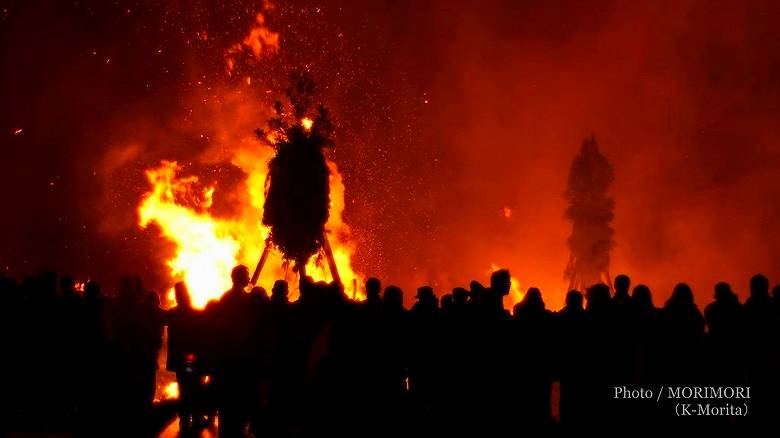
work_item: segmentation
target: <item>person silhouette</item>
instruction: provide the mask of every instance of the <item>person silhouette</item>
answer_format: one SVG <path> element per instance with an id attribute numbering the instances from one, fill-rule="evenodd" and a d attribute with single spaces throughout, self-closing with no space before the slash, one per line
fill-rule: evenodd
<path id="1" fill-rule="evenodd" d="M 487 288 L 479 282 L 474 280 L 469 283 L 469 304 L 476 309 L 481 307 L 482 302 Z"/>
<path id="2" fill-rule="evenodd" d="M 83 361 L 85 353 L 85 339 L 86 341 L 84 307 L 82 298 L 75 288 L 75 280 L 70 276 L 66 275 L 59 278 L 59 303 L 56 316 L 58 321 L 56 336 L 60 337 L 59 346 L 68 354 L 61 356 L 59 367 L 63 376 L 58 379 L 58 390 L 63 398 L 59 402 L 71 412 L 78 412 L 80 401 L 77 395 L 85 377 L 86 365 Z"/>
<path id="3" fill-rule="evenodd" d="M 614 280 L 615 292 L 613 299 L 618 305 L 627 304 L 630 300 L 629 292 L 631 283 L 630 279 L 626 274 L 621 274 L 616 276 Z"/>
<path id="4" fill-rule="evenodd" d="M 715 284 L 714 293 L 714 301 L 705 307 L 704 317 L 711 336 L 725 340 L 734 340 L 740 337 L 739 331 L 742 320 L 741 307 L 737 296 L 732 290 L 730 284 L 723 282 Z"/>
<path id="5" fill-rule="evenodd" d="M 657 383 L 654 372 L 657 368 L 659 341 L 659 317 L 658 310 L 654 305 L 651 291 L 649 287 L 643 284 L 638 284 L 632 291 L 630 306 L 630 324 L 634 345 L 634 369 L 633 380 L 642 383 Z"/>
<path id="6" fill-rule="evenodd" d="M 663 378 L 670 383 L 680 383 L 693 381 L 699 369 L 701 342 L 704 332 L 704 318 L 695 303 L 692 289 L 686 283 L 679 283 L 674 287 L 671 297 L 667 301 L 662 311 L 663 319 L 663 346 L 664 350 L 663 369 Z"/>
<path id="7" fill-rule="evenodd" d="M 637 344 L 635 336 L 635 321 L 632 313 L 631 298 L 629 294 L 631 281 L 628 275 L 620 274 L 614 278 L 615 292 L 612 301 L 614 324 L 614 329 L 611 335 L 613 339 L 614 346 L 613 350 L 614 360 L 613 364 L 614 374 L 613 379 L 617 382 L 630 382 L 634 377 L 635 356 Z M 620 411 L 615 414 L 623 418 L 631 415 L 632 409 L 624 404 L 618 404 L 614 407 Z"/>
<path id="8" fill-rule="evenodd" d="M 709 380 L 725 385 L 730 384 L 736 385 L 741 383 L 741 378 L 743 374 L 741 363 L 744 356 L 741 350 L 742 336 L 742 325 L 744 321 L 742 305 L 728 283 L 720 282 L 715 285 L 714 292 L 714 301 L 705 307 L 704 316 L 708 331 L 705 340 L 706 366 Z"/>
<path id="9" fill-rule="evenodd" d="M 509 319 L 509 312 L 504 309 L 503 304 L 503 298 L 508 295 L 511 288 L 511 279 L 510 272 L 504 268 L 493 272 L 490 278 L 490 286 L 483 294 L 482 306 L 486 317 L 501 320 Z"/>
<path id="10" fill-rule="evenodd" d="M 271 298 L 271 302 L 278 306 L 279 305 L 283 305 L 285 306 L 289 303 L 288 298 L 289 291 L 288 290 L 288 285 L 287 281 L 283 280 L 276 280 L 272 288 Z"/>
<path id="11" fill-rule="evenodd" d="M 198 316 L 192 305 L 189 293 L 185 283 L 180 281 L 174 285 L 174 290 L 176 305 L 167 312 L 168 332 L 168 348 L 166 369 L 175 373 L 179 391 L 178 413 L 179 417 L 179 432 L 186 435 L 197 424 L 198 406 L 197 400 L 201 395 L 201 381 L 202 371 L 199 365 L 201 351 L 198 345 L 199 336 L 198 329 Z"/>
<path id="12" fill-rule="evenodd" d="M 410 343 L 411 343 L 409 369 L 411 391 L 415 406 L 415 411 L 419 416 L 415 420 L 423 430 L 433 430 L 435 422 L 440 420 L 434 411 L 440 406 L 438 397 L 439 393 L 441 349 L 440 334 L 441 325 L 439 303 L 432 287 L 426 285 L 417 288 L 416 300 L 410 312 L 412 325 Z"/>
<path id="13" fill-rule="evenodd" d="M 436 314 L 438 310 L 438 300 L 434 293 L 433 287 L 428 286 L 422 286 L 417 289 L 416 302 L 412 308 L 412 314 L 419 318 L 429 318 Z"/>
<path id="14" fill-rule="evenodd" d="M 249 409 L 254 389 L 250 386 L 252 370 L 251 352 L 252 342 L 251 335 L 252 331 L 251 308 L 246 288 L 249 284 L 250 276 L 247 266 L 240 265 L 233 268 L 231 272 L 232 287 L 223 294 L 214 309 L 214 321 L 218 342 L 216 342 L 214 380 L 219 418 L 218 425 L 220 437 L 243 437 L 245 424 L 249 421 L 251 413 Z"/>
<path id="15" fill-rule="evenodd" d="M 574 430 L 584 422 L 583 416 L 589 400 L 585 384 L 587 377 L 585 369 L 581 364 L 587 361 L 586 349 L 587 339 L 585 335 L 586 317 L 583 305 L 583 294 L 577 290 L 569 290 L 565 298 L 565 305 L 556 315 L 557 321 L 555 335 L 554 361 L 558 363 L 560 383 L 559 416 L 562 427 L 566 430 Z"/>
<path id="16" fill-rule="evenodd" d="M 468 297 L 469 291 L 462 287 L 456 287 L 452 289 L 451 294 L 453 298 L 453 303 L 454 309 L 461 309 L 468 304 Z"/>
<path id="17" fill-rule="evenodd" d="M 776 400 L 777 394 L 771 392 L 778 387 L 778 372 L 775 364 L 780 358 L 776 346 L 780 340 L 778 336 L 780 332 L 776 310 L 769 295 L 769 279 L 761 274 L 756 274 L 750 280 L 750 294 L 743 307 L 745 319 L 744 345 L 746 350 L 746 359 L 747 366 L 746 375 L 748 383 L 755 388 L 753 396 L 753 411 L 751 417 L 751 425 L 758 430 L 773 423 L 775 410 L 778 404 Z"/>
<path id="18" fill-rule="evenodd" d="M 523 423 L 531 430 L 542 432 L 547 430 L 552 426 L 551 405 L 552 377 L 552 336 L 554 328 L 551 312 L 547 310 L 540 290 L 535 287 L 529 287 L 521 302 L 514 307 L 513 320 L 519 358 L 515 360 L 516 364 L 514 375 L 516 386 L 513 390 L 516 406 L 513 410 L 519 414 Z"/>
<path id="19" fill-rule="evenodd" d="M 366 280 L 365 284 L 366 296 L 363 306 L 366 310 L 372 313 L 378 312 L 380 306 L 381 300 L 380 295 L 382 288 L 380 280 L 373 277 L 371 277 Z"/>
<path id="20" fill-rule="evenodd" d="M 605 284 L 599 283 L 589 287 L 586 292 L 587 301 L 585 312 L 586 316 L 583 335 L 587 341 L 585 356 L 590 359 L 582 363 L 585 379 L 581 380 L 582 385 L 581 392 L 587 401 L 576 420 L 582 421 L 576 426 L 590 428 L 602 424 L 614 424 L 611 417 L 613 410 L 609 389 L 614 384 L 613 373 L 617 356 L 614 333 L 616 326 L 615 309 L 610 294 L 610 288 Z"/>

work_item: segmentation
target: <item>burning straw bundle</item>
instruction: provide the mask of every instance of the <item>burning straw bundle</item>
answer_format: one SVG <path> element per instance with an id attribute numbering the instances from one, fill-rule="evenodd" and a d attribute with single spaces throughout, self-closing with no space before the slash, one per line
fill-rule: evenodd
<path id="1" fill-rule="evenodd" d="M 333 145 L 332 136 L 333 126 L 325 107 L 319 106 L 312 120 L 307 117 L 314 93 L 314 84 L 306 74 L 293 75 L 291 84 L 286 93 L 289 100 L 289 106 L 277 101 L 275 105 L 276 115 L 269 120 L 267 130 L 260 129 L 256 131 L 259 138 L 275 148 L 276 154 L 269 162 L 269 171 L 266 182 L 266 195 L 262 223 L 270 227 L 269 243 L 281 250 L 285 260 L 292 261 L 299 267 L 303 267 L 309 258 L 325 245 L 324 228 L 329 215 L 329 173 L 323 149 Z"/>

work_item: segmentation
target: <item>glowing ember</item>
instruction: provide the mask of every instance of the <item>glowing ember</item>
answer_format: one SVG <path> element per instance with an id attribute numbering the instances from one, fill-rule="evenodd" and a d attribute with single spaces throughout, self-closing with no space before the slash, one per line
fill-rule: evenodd
<path id="1" fill-rule="evenodd" d="M 163 393 L 164 400 L 174 400 L 179 398 L 179 390 L 178 383 L 174 381 L 165 386 Z"/>
<path id="2" fill-rule="evenodd" d="M 306 117 L 302 119 L 301 120 L 301 124 L 306 131 L 307 129 L 307 131 L 311 129 L 313 125 L 313 121 L 311 118 Z"/>

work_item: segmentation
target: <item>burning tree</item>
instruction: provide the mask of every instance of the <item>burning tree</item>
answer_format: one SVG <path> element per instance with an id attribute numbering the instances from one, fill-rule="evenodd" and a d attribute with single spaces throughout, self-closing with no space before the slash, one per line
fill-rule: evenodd
<path id="1" fill-rule="evenodd" d="M 268 248 L 272 245 L 278 248 L 286 261 L 292 261 L 298 269 L 304 269 L 308 260 L 322 248 L 326 251 L 334 280 L 338 279 L 335 262 L 324 233 L 329 214 L 330 194 L 329 181 L 330 173 L 323 150 L 333 145 L 333 124 L 326 108 L 321 105 L 310 115 L 316 86 L 307 74 L 294 74 L 290 86 L 286 91 L 288 104 L 277 101 L 274 106 L 276 115 L 268 120 L 268 129 L 260 129 L 256 131 L 258 138 L 275 148 L 275 155 L 268 163 L 269 172 L 266 181 L 266 194 L 262 222 L 270 228 L 266 249 L 253 279 L 258 275 L 267 254 Z"/>
<path id="2" fill-rule="evenodd" d="M 614 200 L 607 193 L 614 179 L 614 170 L 604 155 L 600 153 L 594 134 L 583 142 L 579 153 L 572 162 L 567 187 L 563 197 L 570 203 L 563 216 L 572 222 L 572 232 L 567 242 L 571 252 L 564 276 L 568 279 L 570 289 L 581 289 L 599 282 L 605 282 L 611 286 L 611 278 L 609 274 L 610 252 L 615 243 L 613 239 L 614 231 L 610 224 L 614 217 Z"/>

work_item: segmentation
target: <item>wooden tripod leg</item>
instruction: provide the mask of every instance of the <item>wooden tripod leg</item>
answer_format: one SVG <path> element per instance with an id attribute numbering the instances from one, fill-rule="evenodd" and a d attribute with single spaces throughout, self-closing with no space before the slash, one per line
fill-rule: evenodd
<path id="1" fill-rule="evenodd" d="M 251 285 L 255 285 L 259 279 L 262 270 L 265 263 L 270 252 L 270 244 L 266 243 L 260 259 L 255 269 L 250 281 Z"/>
<path id="2" fill-rule="evenodd" d="M 331 274 L 333 281 L 339 284 L 342 284 L 338 271 L 334 256 L 331 249 L 328 238 L 327 237 L 327 233 L 323 233 L 323 240 L 322 245 L 326 255 L 328 261 Z"/>

